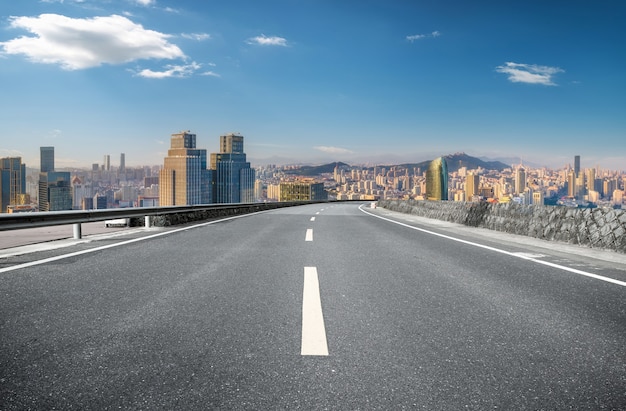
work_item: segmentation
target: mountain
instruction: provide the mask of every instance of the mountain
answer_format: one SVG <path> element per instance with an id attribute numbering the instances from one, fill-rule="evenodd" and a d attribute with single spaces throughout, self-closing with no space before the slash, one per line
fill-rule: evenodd
<path id="1" fill-rule="evenodd" d="M 290 170 L 286 170 L 284 174 L 288 174 L 302 176 L 315 176 L 320 175 L 326 173 L 333 173 L 336 166 L 340 169 L 348 170 L 352 168 L 348 164 L 341 162 L 335 162 L 317 166 L 303 166 L 297 169 Z"/>
<path id="2" fill-rule="evenodd" d="M 449 172 L 457 172 L 460 168 L 465 167 L 469 170 L 480 168 L 491 170 L 496 170 L 501 171 L 511 166 L 499 161 L 485 161 L 475 157 L 470 156 L 464 153 L 456 153 L 444 156 L 446 160 L 447 166 Z M 420 168 L 423 170 L 427 169 L 432 160 L 428 160 L 417 163 L 400 164 L 399 167 L 410 168 Z"/>
<path id="3" fill-rule="evenodd" d="M 465 167 L 469 170 L 480 168 L 491 170 L 496 170 L 501 171 L 512 166 L 498 161 L 487 161 L 474 157 L 468 155 L 464 153 L 456 153 L 445 156 L 449 172 L 457 172 L 461 167 Z M 339 169 L 349 170 L 353 168 L 364 169 L 373 169 L 373 166 L 365 167 L 354 167 L 342 162 L 335 162 L 317 166 L 303 166 L 299 168 L 291 170 L 286 170 L 285 174 L 304 176 L 317 176 L 324 173 L 333 173 L 335 166 L 339 166 Z M 384 167 L 389 168 L 395 167 L 402 168 L 420 168 L 425 171 L 432 160 L 428 160 L 417 163 L 406 163 L 394 165 L 377 165 L 378 168 Z"/>

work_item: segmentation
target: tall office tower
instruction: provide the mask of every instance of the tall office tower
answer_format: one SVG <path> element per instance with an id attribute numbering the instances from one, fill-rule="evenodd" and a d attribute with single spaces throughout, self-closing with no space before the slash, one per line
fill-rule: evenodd
<path id="1" fill-rule="evenodd" d="M 479 185 L 480 177 L 479 175 L 472 172 L 468 172 L 466 179 L 465 195 L 466 201 L 472 201 L 473 197 L 478 194 Z"/>
<path id="2" fill-rule="evenodd" d="M 168 155 L 164 160 L 164 168 L 159 171 L 159 206 L 207 204 L 212 202 L 210 189 L 211 185 L 211 172 L 207 168 L 207 150 L 196 148 L 196 135 L 184 131 L 179 133 L 171 135 L 171 147 L 168 151 Z"/>
<path id="3" fill-rule="evenodd" d="M 245 203 L 254 202 L 254 192 L 255 170 L 250 167 L 250 163 L 246 161 L 246 155 L 244 152 L 243 141 L 244 137 L 237 134 L 230 133 L 219 137 L 221 153 L 211 153 L 210 158 L 210 168 L 213 174 L 213 198 L 215 203 Z"/>
<path id="4" fill-rule="evenodd" d="M 603 182 L 603 189 L 604 197 L 608 199 L 612 197 L 614 191 L 617 189 L 618 185 L 618 180 L 616 179 L 605 179 Z"/>
<path id="5" fill-rule="evenodd" d="M 258 179 L 255 181 L 254 192 L 255 199 L 259 199 L 263 198 L 263 181 L 259 179 Z"/>
<path id="6" fill-rule="evenodd" d="M 72 181 L 73 208 L 74 209 L 84 209 L 83 206 L 84 202 L 82 201 L 86 198 L 93 198 L 93 192 L 92 185 L 88 183 L 83 183 L 81 179 L 76 175 Z"/>
<path id="7" fill-rule="evenodd" d="M 8 157 L 4 158 L 0 158 L 0 213 L 7 213 L 9 205 L 21 205 L 26 203 L 25 197 L 29 197 L 26 194 L 26 170 L 25 165 L 21 161 L 21 157 Z"/>
<path id="8" fill-rule="evenodd" d="M 125 173 L 125 153 L 121 153 L 120 156 L 120 163 L 119 172 L 121 173 Z"/>
<path id="9" fill-rule="evenodd" d="M 104 171 L 110 171 L 110 155 L 104 155 L 103 163 L 103 167 Z"/>
<path id="10" fill-rule="evenodd" d="M 569 174 L 567 176 L 567 196 L 570 197 L 576 197 L 578 194 L 578 187 L 576 187 L 576 173 L 574 170 L 570 170 Z"/>
<path id="11" fill-rule="evenodd" d="M 578 177 L 580 172 L 580 155 L 575 155 L 574 160 L 574 172 L 576 177 Z"/>
<path id="12" fill-rule="evenodd" d="M 426 198 L 429 200 L 448 200 L 448 176 L 447 163 L 444 157 L 439 157 L 431 162 L 426 172 Z"/>
<path id="13" fill-rule="evenodd" d="M 596 170 L 593 168 L 591 168 L 586 170 L 586 185 L 587 191 L 593 191 L 595 190 Z"/>
<path id="14" fill-rule="evenodd" d="M 515 193 L 518 194 L 523 194 L 526 187 L 526 174 L 524 168 L 520 166 L 516 171 L 515 176 Z"/>
<path id="15" fill-rule="evenodd" d="M 72 210 L 72 190 L 70 176 L 70 172 L 62 172 L 48 171 L 39 174 L 39 211 L 49 211 Z"/>
<path id="16" fill-rule="evenodd" d="M 54 147 L 40 147 L 40 172 L 45 172 L 54 171 L 55 166 L 54 157 Z"/>

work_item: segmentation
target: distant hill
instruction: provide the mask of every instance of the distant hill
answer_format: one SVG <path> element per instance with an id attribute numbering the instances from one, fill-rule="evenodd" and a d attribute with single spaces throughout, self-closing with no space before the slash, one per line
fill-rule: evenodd
<path id="1" fill-rule="evenodd" d="M 467 167 L 468 170 L 480 168 L 491 170 L 496 170 L 501 171 L 511 166 L 499 161 L 485 161 L 475 157 L 470 156 L 464 153 L 456 153 L 445 156 L 449 172 L 455 172 L 462 167 Z M 326 173 L 333 173 L 335 166 L 339 166 L 339 169 L 349 170 L 355 168 L 343 162 L 335 162 L 316 166 L 303 166 L 297 169 L 284 171 L 287 174 L 301 176 L 317 176 Z M 376 167 L 380 168 L 382 167 L 389 168 L 393 167 L 408 168 L 420 168 L 425 171 L 432 160 L 427 160 L 417 163 L 408 163 L 393 165 L 380 165 Z M 371 169 L 374 167 L 355 167 L 359 169 Z"/>
<path id="2" fill-rule="evenodd" d="M 326 164 L 317 166 L 303 166 L 297 169 L 291 170 L 286 170 L 284 174 L 288 174 L 302 176 L 317 176 L 326 173 L 333 173 L 336 166 L 340 169 L 348 170 L 352 168 L 348 164 L 341 162 L 334 162 Z"/>
<path id="3" fill-rule="evenodd" d="M 446 155 L 445 157 L 449 173 L 450 172 L 455 172 L 463 167 L 467 167 L 468 170 L 480 168 L 491 170 L 496 170 L 501 171 L 511 166 L 499 161 L 485 161 L 475 157 L 470 156 L 464 153 L 456 153 L 454 154 Z M 406 168 L 421 168 L 423 171 L 427 168 L 432 160 L 428 160 L 418 163 L 411 163 L 398 165 Z"/>

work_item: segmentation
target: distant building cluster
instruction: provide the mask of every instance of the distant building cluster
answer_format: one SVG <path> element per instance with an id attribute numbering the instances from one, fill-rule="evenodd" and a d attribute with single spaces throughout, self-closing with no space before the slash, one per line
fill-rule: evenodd
<path id="1" fill-rule="evenodd" d="M 445 156 L 435 159 L 425 167 L 389 166 L 350 167 L 346 165 L 336 165 L 333 171 L 321 175 L 321 179 L 331 198 L 342 200 L 412 199 L 481 202 L 515 202 L 521 204 L 542 204 L 578 207 L 623 207 L 626 176 L 618 171 L 603 170 L 598 167 L 584 170 L 580 168 L 580 156 L 575 156 L 573 168 L 569 165 L 558 171 L 542 168 L 532 168 L 521 164 L 501 170 L 491 170 L 478 167 L 473 169 L 463 166 L 451 170 Z M 291 173 L 299 167 L 287 167 L 265 166 L 257 169 L 258 175 L 266 182 L 264 195 L 268 200 L 279 199 L 280 190 L 278 181 L 290 178 Z"/>
<path id="2" fill-rule="evenodd" d="M 437 158 L 422 167 L 402 166 L 351 166 L 342 163 L 330 164 L 330 168 L 308 174 L 298 165 L 284 166 L 268 165 L 252 168 L 244 151 L 244 136 L 232 132 L 219 137 L 219 152 L 210 153 L 196 146 L 196 135 L 187 130 L 171 135 L 171 144 L 162 165 L 147 167 L 126 167 L 126 154 L 120 153 L 118 164 L 112 164 L 110 154 L 103 155 L 102 164 L 94 163 L 90 169 L 58 170 L 55 166 L 55 147 L 40 147 L 40 166 L 35 169 L 27 167 L 20 157 L 0 158 L 0 211 L 4 213 L 126 207 L 154 207 L 158 206 L 285 201 L 345 200 L 412 199 L 437 201 L 498 202 L 514 202 L 522 204 L 546 204 L 576 207 L 608 207 L 621 208 L 624 204 L 624 191 L 626 175 L 616 171 L 604 170 L 599 167 L 582 169 L 580 156 L 575 156 L 573 164 L 556 171 L 545 168 L 532 168 L 521 164 L 498 170 L 460 166 L 456 163 L 451 167 L 450 156 Z"/>

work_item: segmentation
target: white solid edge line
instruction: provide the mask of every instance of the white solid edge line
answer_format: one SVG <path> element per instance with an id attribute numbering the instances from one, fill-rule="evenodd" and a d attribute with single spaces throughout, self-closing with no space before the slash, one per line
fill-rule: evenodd
<path id="1" fill-rule="evenodd" d="M 162 232 L 147 236 L 133 239 L 117 243 L 102 246 L 94 248 L 56 256 L 8 267 L 0 269 L 0 273 L 2 273 L 38 265 L 73 257 L 106 249 L 116 247 L 167 235 L 217 223 L 224 221 L 251 216 L 251 215 L 265 212 L 273 210 L 265 210 L 255 213 L 251 213 L 242 215 L 234 216 L 181 228 Z"/>
<path id="2" fill-rule="evenodd" d="M 481 244 L 472 242 L 454 237 L 427 230 L 370 213 L 364 210 L 362 205 L 359 206 L 359 210 L 371 216 L 390 222 L 409 228 L 440 237 L 485 249 L 530 261 L 562 270 L 607 282 L 622 286 L 626 286 L 626 282 L 576 269 L 541 260 L 525 255 L 512 252 Z"/>
<path id="3" fill-rule="evenodd" d="M 307 229 L 305 237 L 305 241 L 313 241 L 313 229 Z"/>
<path id="4" fill-rule="evenodd" d="M 301 355 L 327 356 L 328 352 L 327 341 L 321 303 L 318 275 L 316 267 L 304 267 L 304 277 L 303 296 L 302 319 Z"/>

